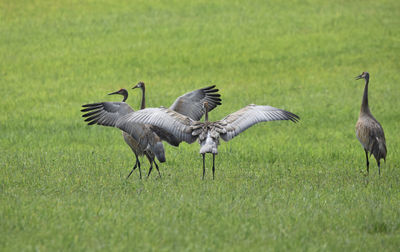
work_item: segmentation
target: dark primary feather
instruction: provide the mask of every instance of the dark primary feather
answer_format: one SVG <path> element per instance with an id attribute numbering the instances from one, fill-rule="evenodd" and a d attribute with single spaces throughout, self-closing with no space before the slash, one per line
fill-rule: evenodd
<path id="1" fill-rule="evenodd" d="M 215 85 L 196 90 L 185 94 L 177 98 L 174 103 L 170 107 L 170 109 L 175 111 L 181 114 L 189 117 L 196 121 L 201 119 L 205 112 L 203 106 L 204 101 L 208 101 L 209 111 L 213 110 L 217 106 L 221 104 L 220 94 L 216 93 L 220 90 L 215 89 Z"/>
<path id="2" fill-rule="evenodd" d="M 84 120 L 90 125 L 96 124 L 101 125 L 114 127 L 117 120 L 123 116 L 130 113 L 135 112 L 127 103 L 123 102 L 104 102 L 100 103 L 86 104 L 81 106 L 85 108 L 80 111 L 88 113 L 83 114 L 82 117 L 89 117 Z"/>

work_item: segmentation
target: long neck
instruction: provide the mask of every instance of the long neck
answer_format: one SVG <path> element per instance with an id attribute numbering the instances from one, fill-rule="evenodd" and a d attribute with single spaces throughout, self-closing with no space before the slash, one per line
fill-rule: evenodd
<path id="1" fill-rule="evenodd" d="M 362 102 L 361 108 L 361 112 L 368 113 L 370 113 L 368 102 L 368 90 L 369 78 L 366 78 L 365 81 L 365 85 L 363 97 Z"/>
<path id="2" fill-rule="evenodd" d="M 123 92 L 123 98 L 122 102 L 125 102 L 126 101 L 128 97 L 128 93 L 127 92 Z"/>
<path id="3" fill-rule="evenodd" d="M 145 103 L 145 87 L 144 84 L 141 88 L 142 92 L 141 109 L 145 109 L 146 108 Z"/>
<path id="4" fill-rule="evenodd" d="M 208 106 L 205 106 L 205 122 L 208 122 Z"/>

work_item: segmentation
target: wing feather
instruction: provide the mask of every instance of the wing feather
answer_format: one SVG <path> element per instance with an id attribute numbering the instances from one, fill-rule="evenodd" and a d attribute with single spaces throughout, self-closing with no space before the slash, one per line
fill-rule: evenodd
<path id="1" fill-rule="evenodd" d="M 230 140 L 256 123 L 269 121 L 282 120 L 289 120 L 293 122 L 297 122 L 300 118 L 296 115 L 290 112 L 284 110 L 269 106 L 263 106 L 251 104 L 235 112 L 230 114 L 221 120 L 216 123 L 220 124 L 226 131 L 226 133 L 220 135 L 223 140 L 228 141 Z"/>
<path id="2" fill-rule="evenodd" d="M 166 141 L 173 145 L 177 146 L 180 142 L 184 141 L 188 143 L 193 143 L 197 137 L 191 135 L 192 130 L 190 126 L 194 121 L 188 117 L 180 114 L 172 110 L 165 108 L 162 107 L 158 108 L 148 108 L 137 111 L 133 113 L 128 114 L 121 118 L 116 122 L 116 126 L 129 134 L 133 125 L 138 124 L 143 124 L 150 125 L 156 129 L 157 135 L 159 135 L 161 139 Z"/>
<path id="3" fill-rule="evenodd" d="M 208 87 L 189 92 L 177 98 L 174 103 L 170 107 L 170 109 L 175 111 L 183 115 L 187 116 L 196 121 L 198 121 L 201 119 L 205 112 L 202 104 L 206 101 L 208 102 L 209 112 L 217 106 L 221 104 L 220 94 L 216 93 L 220 90 L 215 89 L 215 85 Z"/>
<path id="4" fill-rule="evenodd" d="M 134 111 L 127 103 L 123 102 L 104 102 L 100 103 L 86 104 L 81 106 L 85 108 L 80 111 L 87 112 L 81 116 L 84 117 L 88 117 L 84 120 L 90 125 L 96 124 L 101 125 L 114 127 L 117 120 L 127 114 L 134 112 Z"/>
<path id="5" fill-rule="evenodd" d="M 94 124 L 113 127 L 117 127 L 117 121 L 123 118 L 124 116 L 135 113 L 133 109 L 125 102 L 101 102 L 103 103 L 86 104 L 81 107 L 85 107 L 80 111 L 87 112 L 81 116 L 86 117 L 85 121 L 88 122 L 88 125 L 94 125 Z M 145 150 L 149 143 L 149 139 L 145 137 L 151 133 L 149 127 L 143 124 L 134 124 L 129 126 L 129 131 L 124 131 L 127 133 L 136 141 L 140 148 Z"/>

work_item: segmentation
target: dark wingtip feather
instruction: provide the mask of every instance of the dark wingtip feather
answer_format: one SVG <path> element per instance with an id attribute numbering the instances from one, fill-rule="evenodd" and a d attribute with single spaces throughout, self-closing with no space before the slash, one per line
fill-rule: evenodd
<path id="1" fill-rule="evenodd" d="M 83 107 L 90 107 L 95 106 L 102 105 L 102 103 L 94 103 L 90 104 L 85 104 L 81 106 Z"/>
<path id="2" fill-rule="evenodd" d="M 202 89 L 203 90 L 205 91 L 208 90 L 215 88 L 216 85 L 211 85 L 213 86 L 209 86 Z"/>
<path id="3" fill-rule="evenodd" d="M 286 120 L 289 120 L 295 123 L 297 123 L 300 119 L 300 117 L 299 116 L 295 114 L 285 110 L 281 110 L 287 118 Z"/>
<path id="4" fill-rule="evenodd" d="M 96 124 L 97 121 L 92 121 L 88 123 L 89 126 L 95 124 Z M 86 120 L 85 119 L 85 121 L 86 121 Z"/>
<path id="5" fill-rule="evenodd" d="M 82 115 L 82 117 L 88 117 L 96 114 L 101 112 L 103 110 L 97 110 L 90 112 Z"/>
<path id="6" fill-rule="evenodd" d="M 96 120 L 96 122 L 99 118 L 99 115 L 97 114 L 94 115 L 85 119 L 85 121 L 89 121 Z"/>
<path id="7" fill-rule="evenodd" d="M 101 105 L 97 105 L 99 106 L 88 107 L 84 109 L 79 110 L 82 112 L 85 112 L 100 108 L 104 107 Z"/>
<path id="8" fill-rule="evenodd" d="M 220 90 L 218 89 L 212 89 L 210 90 L 206 90 L 204 91 L 203 89 L 204 93 L 206 93 L 207 95 L 218 92 Z"/>
<path id="9" fill-rule="evenodd" d="M 216 94 L 212 93 L 207 93 L 207 96 L 210 97 L 220 97 L 221 95 L 217 93 Z"/>
<path id="10" fill-rule="evenodd" d="M 300 121 L 300 117 L 295 114 L 294 114 L 290 112 L 288 113 L 290 114 L 288 114 L 291 121 L 295 123 L 299 122 Z"/>

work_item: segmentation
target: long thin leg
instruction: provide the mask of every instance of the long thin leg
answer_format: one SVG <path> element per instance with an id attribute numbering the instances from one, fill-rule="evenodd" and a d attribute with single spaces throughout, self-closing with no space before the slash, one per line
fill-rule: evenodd
<path id="1" fill-rule="evenodd" d="M 378 160 L 377 162 L 378 166 L 379 175 L 380 177 L 380 161 Z"/>
<path id="2" fill-rule="evenodd" d="M 369 163 L 368 156 L 368 152 L 365 148 L 364 151 L 365 149 L 366 158 L 367 170 L 367 174 L 369 174 Z"/>
<path id="3" fill-rule="evenodd" d="M 154 156 L 153 157 L 151 156 L 147 153 L 145 153 L 146 156 L 150 164 L 149 172 L 148 173 L 147 178 L 149 177 L 153 168 Z"/>
<path id="4" fill-rule="evenodd" d="M 150 175 L 153 168 L 153 165 L 151 161 L 149 171 L 147 177 L 147 179 Z"/>
<path id="5" fill-rule="evenodd" d="M 133 172 L 138 166 L 139 168 L 139 172 L 140 170 L 140 163 L 136 154 L 135 152 L 136 161 L 135 164 L 133 168 L 128 175 L 126 179 L 128 179 Z M 141 176 L 140 177 L 141 179 Z"/>
<path id="6" fill-rule="evenodd" d="M 160 178 L 161 178 L 161 174 L 160 173 L 159 168 L 155 160 L 154 159 L 154 163 L 158 172 Z"/>
<path id="7" fill-rule="evenodd" d="M 142 179 L 141 164 L 140 161 L 138 159 L 138 167 L 139 171 L 140 179 Z"/>
<path id="8" fill-rule="evenodd" d="M 136 161 L 134 166 L 132 170 L 130 172 L 126 178 L 127 180 L 133 172 L 137 167 L 137 161 Z"/>
<path id="9" fill-rule="evenodd" d="M 202 179 L 204 180 L 205 174 L 205 155 L 203 152 L 202 156 L 203 160 L 203 175 Z"/>
<path id="10" fill-rule="evenodd" d="M 212 169 L 213 175 L 213 179 L 214 181 L 215 167 L 215 155 L 213 152 L 213 164 Z"/>

